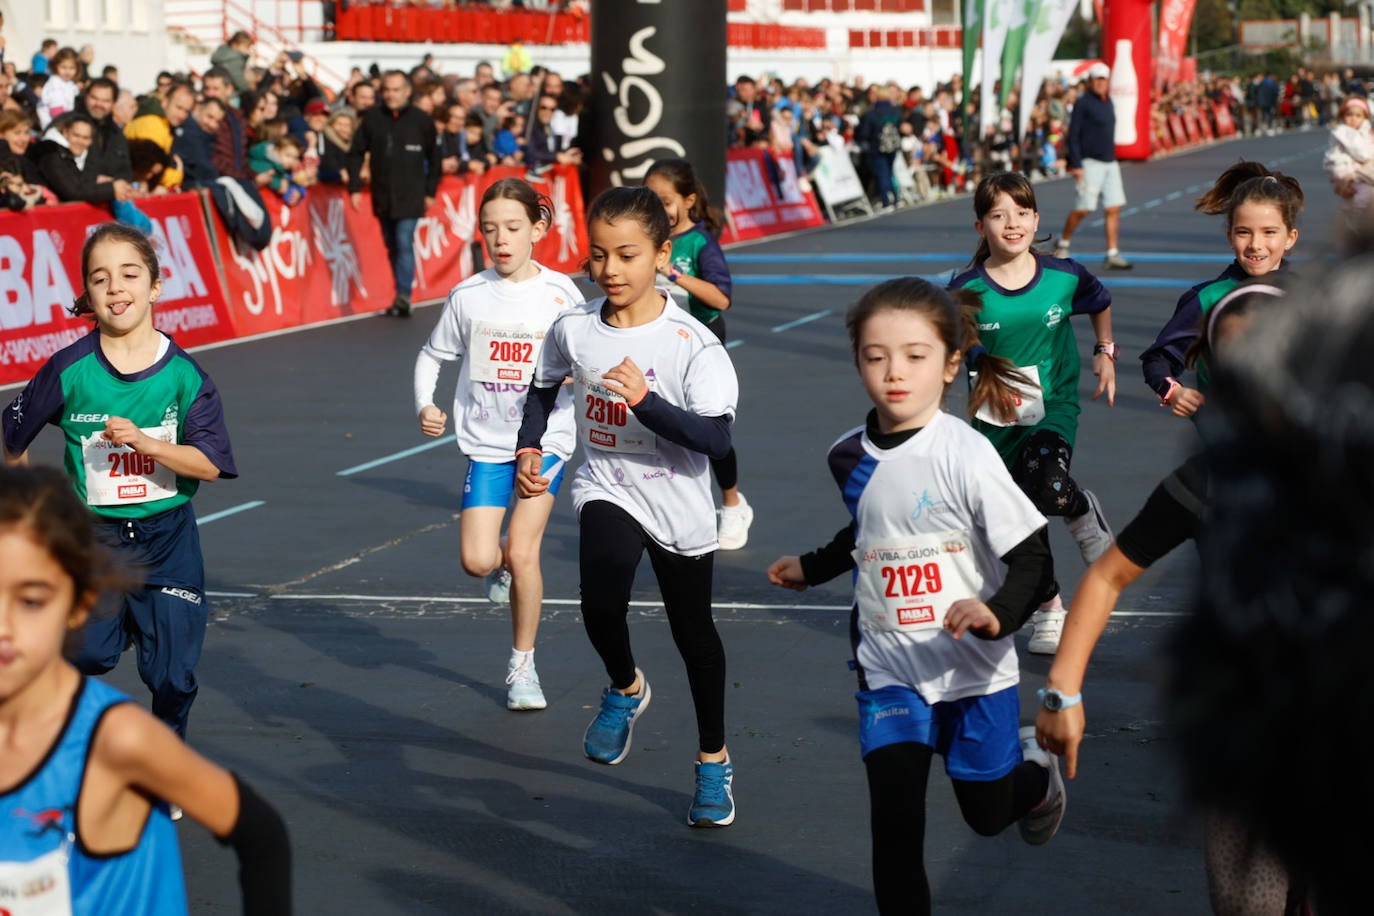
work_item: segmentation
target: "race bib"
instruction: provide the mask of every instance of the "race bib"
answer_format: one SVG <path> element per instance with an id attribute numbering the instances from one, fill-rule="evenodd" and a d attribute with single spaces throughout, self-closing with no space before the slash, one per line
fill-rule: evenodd
<path id="1" fill-rule="evenodd" d="M 545 333 L 518 323 L 508 324 L 479 321 L 475 325 L 469 354 L 471 379 L 480 382 L 494 382 L 529 385 Z"/>
<path id="2" fill-rule="evenodd" d="M 0 863 L 0 913 L 10 916 L 71 916 L 73 909 L 66 853 L 59 849 L 28 862 L 17 863 L 11 862 Z"/>
<path id="3" fill-rule="evenodd" d="M 172 470 L 158 463 L 150 456 L 140 454 L 127 446 L 115 444 L 97 434 L 81 438 L 88 506 L 132 505 L 176 496 L 176 475 Z M 141 428 L 144 435 L 170 444 L 175 441 L 175 429 L 170 427 Z"/>
<path id="4" fill-rule="evenodd" d="M 971 538 L 968 532 L 953 531 L 939 534 L 901 536 L 862 542 L 853 553 L 858 572 L 855 597 L 859 609 L 861 626 L 867 630 L 906 632 L 942 628 L 948 607 L 957 600 L 979 597 L 983 581 L 974 558 Z"/>
<path id="5" fill-rule="evenodd" d="M 975 415 L 976 418 L 989 424 L 1001 427 L 1012 426 L 1033 426 L 1045 418 L 1045 407 L 1038 366 L 1017 367 L 1021 373 L 1031 380 L 1032 385 L 1012 384 L 1017 419 L 1011 424 L 998 419 L 988 404 L 982 405 Z M 972 378 L 976 380 L 977 374 L 973 373 Z"/>
<path id="6" fill-rule="evenodd" d="M 652 454 L 656 452 L 656 436 L 639 422 L 625 400 L 603 384 L 600 373 L 590 372 L 581 364 L 574 364 L 575 407 L 579 437 L 585 445 L 605 451 L 635 454 Z M 648 379 L 649 391 L 655 390 L 655 380 Z"/>

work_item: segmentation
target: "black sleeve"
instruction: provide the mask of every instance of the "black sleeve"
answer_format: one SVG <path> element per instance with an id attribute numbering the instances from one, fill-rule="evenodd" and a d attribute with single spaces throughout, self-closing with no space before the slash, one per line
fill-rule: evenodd
<path id="1" fill-rule="evenodd" d="M 985 602 L 1000 622 L 998 639 L 1009 636 L 1021 628 L 1035 610 L 1055 579 L 1047 526 L 1041 528 L 1014 547 L 1001 558 L 1008 567 L 1002 586 Z M 969 631 L 980 638 L 990 638 L 975 631 Z"/>
<path id="2" fill-rule="evenodd" d="M 522 421 L 517 435 L 516 450 L 531 448 L 540 449 L 542 438 L 547 428 L 547 421 L 554 407 L 561 385 L 557 384 L 547 387 L 530 384 L 525 402 Z"/>
<path id="3" fill-rule="evenodd" d="M 631 408 L 637 418 L 646 428 L 676 444 L 716 459 L 724 458 L 731 449 L 731 418 L 727 415 L 703 416 L 673 405 L 651 390 Z"/>
<path id="4" fill-rule="evenodd" d="M 424 197 L 437 197 L 438 186 L 442 175 L 442 156 L 437 143 L 437 130 L 432 120 L 427 118 L 421 129 L 423 141 L 427 154 Z"/>
<path id="5" fill-rule="evenodd" d="M 371 146 L 371 133 L 368 125 L 370 119 L 360 118 L 358 127 L 345 160 L 348 173 L 348 181 L 347 185 L 349 193 L 357 193 L 361 191 L 363 186 L 361 175 L 361 168 L 366 154 Z"/>
<path id="6" fill-rule="evenodd" d="M 1195 457 L 1177 469 L 1156 487 L 1138 514 L 1122 531 L 1116 540 L 1116 545 L 1129 561 L 1142 568 L 1148 568 L 1186 540 L 1196 537 L 1206 506 L 1206 470 L 1202 457 Z"/>
<path id="7" fill-rule="evenodd" d="M 831 580 L 854 568 L 853 551 L 856 545 L 856 524 L 851 521 L 846 527 L 838 531 L 830 543 L 818 549 L 802 555 L 800 561 L 805 579 L 808 585 L 818 585 Z"/>
<path id="8" fill-rule="evenodd" d="M 233 847 L 240 864 L 239 879 L 244 916 L 290 916 L 292 909 L 292 873 L 290 841 L 285 823 L 278 812 L 251 789 L 237 774 L 233 773 L 239 796 L 239 814 L 234 826 L 227 836 L 217 838 L 220 843 Z"/>

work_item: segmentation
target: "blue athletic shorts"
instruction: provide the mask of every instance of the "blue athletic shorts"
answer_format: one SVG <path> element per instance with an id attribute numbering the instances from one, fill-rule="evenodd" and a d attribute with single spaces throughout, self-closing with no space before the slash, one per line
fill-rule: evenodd
<path id="1" fill-rule="evenodd" d="M 516 462 L 490 462 L 470 460 L 463 488 L 462 509 L 477 507 L 508 507 L 514 492 Z M 565 461 L 556 455 L 548 454 L 542 457 L 541 474 L 551 480 L 549 493 L 556 496 L 560 488 L 565 468 Z"/>
<path id="2" fill-rule="evenodd" d="M 971 697 L 929 705 L 916 691 L 904 686 L 889 686 L 856 693 L 860 717 L 859 730 L 862 757 L 883 746 L 913 741 L 928 746 L 944 757 L 946 773 L 953 779 L 968 781 L 993 781 L 1007 774 L 1023 760 L 1019 738 L 1019 695 L 1015 685 L 986 696 Z"/>

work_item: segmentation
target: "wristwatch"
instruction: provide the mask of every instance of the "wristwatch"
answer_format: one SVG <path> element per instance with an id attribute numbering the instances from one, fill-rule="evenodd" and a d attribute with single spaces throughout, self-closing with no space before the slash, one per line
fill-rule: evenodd
<path id="1" fill-rule="evenodd" d="M 1051 712 L 1058 712 L 1066 708 L 1080 704 L 1082 700 L 1082 693 L 1067 695 L 1054 688 L 1041 688 L 1036 692 L 1045 709 Z"/>
<path id="2" fill-rule="evenodd" d="M 1093 350 L 1093 355 L 1105 354 L 1114 361 L 1118 360 L 1119 350 L 1119 345 L 1112 341 L 1096 343 Z"/>

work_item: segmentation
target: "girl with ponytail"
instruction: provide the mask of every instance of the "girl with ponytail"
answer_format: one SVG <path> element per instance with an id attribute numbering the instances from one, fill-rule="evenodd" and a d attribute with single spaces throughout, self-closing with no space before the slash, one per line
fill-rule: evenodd
<path id="1" fill-rule="evenodd" d="M 975 228 L 981 239 L 971 267 L 951 281 L 950 288 L 978 293 L 982 301 L 978 332 L 989 353 L 1009 360 L 1029 382 L 1019 386 L 1012 416 L 985 409 L 977 397 L 979 360 L 968 359 L 976 409 L 972 425 L 992 442 L 1017 483 L 1043 515 L 1063 517 L 1089 566 L 1108 548 L 1113 538 L 1097 497 L 1070 476 L 1080 406 L 1078 391 L 1081 368 L 1078 344 L 1068 318 L 1086 314 L 1095 333 L 1091 372 L 1099 379 L 1093 400 L 1105 393 L 1108 405 L 1114 404 L 1117 345 L 1112 341 L 1111 295 L 1078 261 L 1049 257 L 1033 249 L 1040 218 L 1032 186 L 1026 176 L 1008 172 L 986 176 L 974 192 Z M 1057 584 L 1050 584 L 1034 617 L 1029 652 L 1053 655 L 1057 648 L 1066 615 Z"/>

